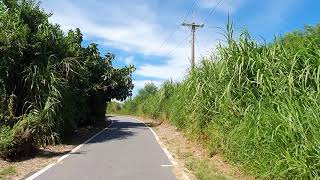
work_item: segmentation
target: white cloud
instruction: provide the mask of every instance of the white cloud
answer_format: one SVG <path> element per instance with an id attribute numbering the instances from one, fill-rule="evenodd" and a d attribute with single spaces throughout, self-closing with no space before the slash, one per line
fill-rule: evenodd
<path id="1" fill-rule="evenodd" d="M 146 63 L 137 67 L 136 74 L 148 78 L 166 79 L 173 78 L 174 80 L 182 78 L 190 65 L 189 56 L 190 58 L 190 44 L 187 39 L 178 47 L 179 42 L 191 33 L 187 27 L 181 27 L 163 47 L 162 43 L 166 40 L 168 36 L 175 29 L 166 27 L 156 18 L 162 14 L 157 14 L 156 10 L 148 6 L 150 0 L 137 0 L 141 3 L 128 1 L 111 1 L 107 3 L 103 3 L 94 0 L 77 2 L 69 0 L 54 0 L 56 1 L 43 0 L 43 7 L 47 10 L 54 12 L 54 15 L 49 19 L 53 22 L 60 24 L 64 31 L 79 27 L 86 37 L 98 39 L 102 44 L 127 51 L 130 53 L 138 53 L 146 55 L 161 56 L 163 61 L 160 65 L 153 65 L 153 60 L 151 59 Z M 202 32 L 202 29 L 199 29 L 199 40 L 203 37 L 208 41 L 215 41 L 210 34 Z M 212 47 L 203 47 L 195 49 L 197 54 L 206 55 Z M 132 56 L 130 56 L 122 60 L 127 64 L 139 61 Z M 135 81 L 137 89 L 143 87 L 144 83 L 149 81 Z M 175 22 L 178 26 L 180 22 Z M 160 81 L 155 82 L 159 85 Z M 97 7 L 92 7 L 94 5 Z"/>
<path id="2" fill-rule="evenodd" d="M 149 83 L 153 83 L 157 86 L 160 87 L 161 83 L 160 81 L 145 80 L 134 80 L 133 83 L 134 84 L 136 89 L 140 89 L 144 87 L 145 85 L 145 84 Z"/>
<path id="3" fill-rule="evenodd" d="M 173 78 L 176 79 L 180 79 L 183 74 L 182 71 L 187 67 L 183 66 L 177 66 L 161 65 L 157 65 L 145 64 L 147 65 L 143 65 L 137 69 L 136 74 L 148 77 L 152 77 L 156 78 L 167 79 Z"/>
<path id="4" fill-rule="evenodd" d="M 107 17 L 105 21 L 100 23 L 100 18 L 97 18 L 98 10 L 97 9 L 91 10 L 88 8 L 83 8 L 76 6 L 76 4 L 66 0 L 57 0 L 54 2 L 48 1 L 44 1 L 44 7 L 54 13 L 50 20 L 53 22 L 60 24 L 64 31 L 65 31 L 79 27 L 86 36 L 104 39 L 106 45 L 110 45 L 114 47 L 133 52 L 139 52 L 148 55 L 164 55 L 168 50 L 173 48 L 174 44 L 170 44 L 165 47 L 161 47 L 161 43 L 166 37 L 170 30 L 165 29 L 151 18 L 155 13 L 145 5 L 143 9 L 139 8 L 136 8 L 136 3 L 121 2 L 117 3 L 108 3 L 108 6 L 102 5 L 98 8 L 105 13 L 103 15 Z M 131 15 L 125 10 L 130 7 Z M 184 34 L 176 34 L 178 39 Z M 108 20 L 111 15 L 113 20 Z M 114 22 L 114 18 L 118 20 L 118 22 Z M 114 9 L 119 9 L 119 11 L 115 11 Z M 141 17 L 147 17 L 142 20 Z M 105 9 L 109 10 L 104 11 Z"/>
<path id="5" fill-rule="evenodd" d="M 247 0 L 221 0 L 200 0 L 200 3 L 201 7 L 206 8 L 212 8 L 210 9 L 217 7 L 217 10 L 225 13 L 229 13 L 232 14 L 236 12 Z"/>
<path id="6" fill-rule="evenodd" d="M 128 56 L 130 57 L 127 57 L 123 60 L 125 64 L 129 65 L 134 63 L 134 57 L 132 56 Z"/>

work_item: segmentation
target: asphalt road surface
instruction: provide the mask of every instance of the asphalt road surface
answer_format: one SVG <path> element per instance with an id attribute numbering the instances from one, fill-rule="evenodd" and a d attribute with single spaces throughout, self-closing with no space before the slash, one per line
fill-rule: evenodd
<path id="1" fill-rule="evenodd" d="M 106 130 L 78 150 L 37 177 L 36 180 L 176 180 L 171 163 L 164 152 L 161 147 L 157 142 L 151 131 L 142 123 L 127 117 L 109 117 L 113 122 L 109 129 Z"/>

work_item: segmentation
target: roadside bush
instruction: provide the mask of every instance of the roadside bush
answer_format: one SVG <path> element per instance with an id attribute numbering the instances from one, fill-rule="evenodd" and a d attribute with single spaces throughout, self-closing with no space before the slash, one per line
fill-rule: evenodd
<path id="1" fill-rule="evenodd" d="M 121 111 L 123 108 L 123 104 L 122 104 L 118 102 L 114 102 L 112 101 L 108 103 L 107 106 L 107 113 L 111 114 L 117 112 Z"/>
<path id="2" fill-rule="evenodd" d="M 12 149 L 9 147 L 11 147 L 14 140 L 14 135 L 11 128 L 6 126 L 2 126 L 1 128 L 0 126 L 0 156 L 5 157 L 10 153 L 10 150 L 8 149 Z"/>

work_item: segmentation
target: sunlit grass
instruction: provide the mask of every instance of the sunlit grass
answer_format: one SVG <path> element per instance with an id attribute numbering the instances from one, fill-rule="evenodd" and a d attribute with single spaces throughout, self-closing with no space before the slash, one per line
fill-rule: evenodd
<path id="1" fill-rule="evenodd" d="M 275 39 L 272 44 L 261 44 L 251 38 L 247 32 L 243 32 L 238 40 L 234 40 L 233 36 L 232 23 L 227 26 L 226 40 L 227 44 L 219 47 L 215 56 L 206 59 L 196 68 L 189 73 L 185 80 L 180 83 L 166 82 L 157 92 L 143 98 L 138 97 L 126 103 L 123 110 L 129 113 L 148 115 L 154 118 L 165 117 L 196 140 L 201 139 L 206 143 L 211 154 L 220 153 L 233 162 L 240 165 L 258 177 L 271 179 L 275 178 L 286 179 L 312 179 L 320 177 L 320 75 L 320 26 L 306 28 L 305 32 L 297 32 L 291 33 L 282 38 Z"/>
<path id="2" fill-rule="evenodd" d="M 186 163 L 186 168 L 195 173 L 193 174 L 200 180 L 227 180 L 232 179 L 232 178 L 222 175 L 211 165 L 209 160 L 201 160 L 197 159 L 189 158 Z"/>
<path id="3" fill-rule="evenodd" d="M 4 168 L 0 168 L 0 179 L 3 179 L 7 177 L 8 176 L 12 175 L 16 173 L 16 169 L 12 166 L 11 166 Z"/>

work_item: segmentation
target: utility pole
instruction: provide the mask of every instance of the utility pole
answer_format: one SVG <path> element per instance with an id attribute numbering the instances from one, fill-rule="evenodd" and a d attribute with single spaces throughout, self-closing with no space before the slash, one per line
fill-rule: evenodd
<path id="1" fill-rule="evenodd" d="M 194 22 L 192 23 L 187 23 L 183 22 L 182 25 L 182 26 L 186 26 L 191 27 L 192 36 L 191 47 L 191 62 L 192 70 L 195 66 L 195 34 L 196 28 L 203 28 L 204 26 L 204 24 L 195 24 Z"/>

